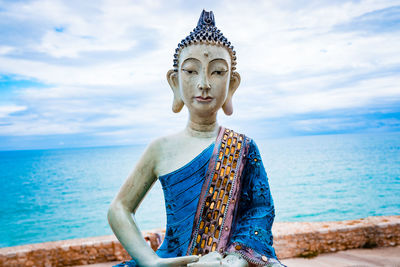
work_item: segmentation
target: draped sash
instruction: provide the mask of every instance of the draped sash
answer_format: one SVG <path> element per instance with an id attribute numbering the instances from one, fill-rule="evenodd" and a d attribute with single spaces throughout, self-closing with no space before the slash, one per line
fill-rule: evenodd
<path id="1" fill-rule="evenodd" d="M 201 192 L 192 228 L 191 240 L 188 248 L 187 255 L 204 255 L 214 251 L 218 251 L 222 254 L 226 249 L 230 238 L 233 222 L 239 201 L 241 186 L 241 176 L 246 159 L 246 154 L 248 150 L 248 145 L 249 139 L 242 134 L 239 134 L 231 130 L 221 127 L 214 147 L 213 154 L 210 160 Z"/>

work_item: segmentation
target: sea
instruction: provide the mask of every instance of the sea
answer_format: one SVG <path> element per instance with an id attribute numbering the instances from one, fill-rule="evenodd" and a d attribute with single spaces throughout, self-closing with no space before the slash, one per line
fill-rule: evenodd
<path id="1" fill-rule="evenodd" d="M 106 235 L 113 234 L 107 222 L 107 211 L 111 202 L 134 167 L 138 159 L 145 149 L 145 145 L 125 146 L 38 150 L 0 151 L 0 247 L 4 247 L 50 241 Z M 356 219 L 371 216 L 400 214 L 400 132 L 395 133 L 363 134 L 345 134 L 291 137 L 277 139 L 255 140 L 259 148 L 267 173 L 276 211 L 275 221 L 330 221 Z M 161 185 L 158 181 L 149 192 L 139 208 L 135 217 L 139 226 L 143 230 L 165 227 L 166 219 Z"/>

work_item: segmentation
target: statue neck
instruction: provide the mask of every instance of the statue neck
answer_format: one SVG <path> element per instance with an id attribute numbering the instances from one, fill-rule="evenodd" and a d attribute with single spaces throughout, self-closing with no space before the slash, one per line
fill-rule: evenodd
<path id="1" fill-rule="evenodd" d="M 218 134 L 219 130 L 219 126 L 217 122 L 216 121 L 209 123 L 198 123 L 191 121 L 189 121 L 187 125 L 185 130 L 187 134 L 193 137 L 202 138 L 211 138 L 211 137 L 215 138 Z"/>

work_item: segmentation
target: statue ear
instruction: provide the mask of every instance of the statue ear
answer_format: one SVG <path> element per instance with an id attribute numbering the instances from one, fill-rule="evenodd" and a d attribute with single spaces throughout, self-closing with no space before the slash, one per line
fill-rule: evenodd
<path id="1" fill-rule="evenodd" d="M 167 73 L 167 79 L 170 86 L 173 92 L 174 96 L 173 100 L 172 111 L 175 113 L 177 113 L 181 111 L 184 105 L 184 103 L 181 97 L 179 88 L 178 73 L 171 69 Z"/>
<path id="2" fill-rule="evenodd" d="M 232 73 L 229 86 L 228 94 L 224 104 L 223 104 L 222 108 L 225 114 L 229 116 L 230 115 L 233 113 L 233 108 L 232 99 L 233 95 L 238 87 L 239 87 L 241 79 L 239 73 L 235 72 L 232 72 Z"/>

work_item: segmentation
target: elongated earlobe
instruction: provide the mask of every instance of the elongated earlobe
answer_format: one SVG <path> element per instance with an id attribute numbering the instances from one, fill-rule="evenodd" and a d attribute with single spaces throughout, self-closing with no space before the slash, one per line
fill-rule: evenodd
<path id="1" fill-rule="evenodd" d="M 232 99 L 233 95 L 238 87 L 239 87 L 241 79 L 239 73 L 235 72 L 233 72 L 230 81 L 228 94 L 224 104 L 223 104 L 222 108 L 225 114 L 229 116 L 230 115 L 232 115 L 233 111 L 233 106 Z"/>
<path id="2" fill-rule="evenodd" d="M 174 70 L 169 70 L 167 73 L 167 79 L 170 86 L 172 90 L 174 95 L 172 107 L 172 111 L 175 113 L 179 113 L 182 109 L 184 105 L 184 103 L 181 97 L 179 88 L 178 75 Z"/>

